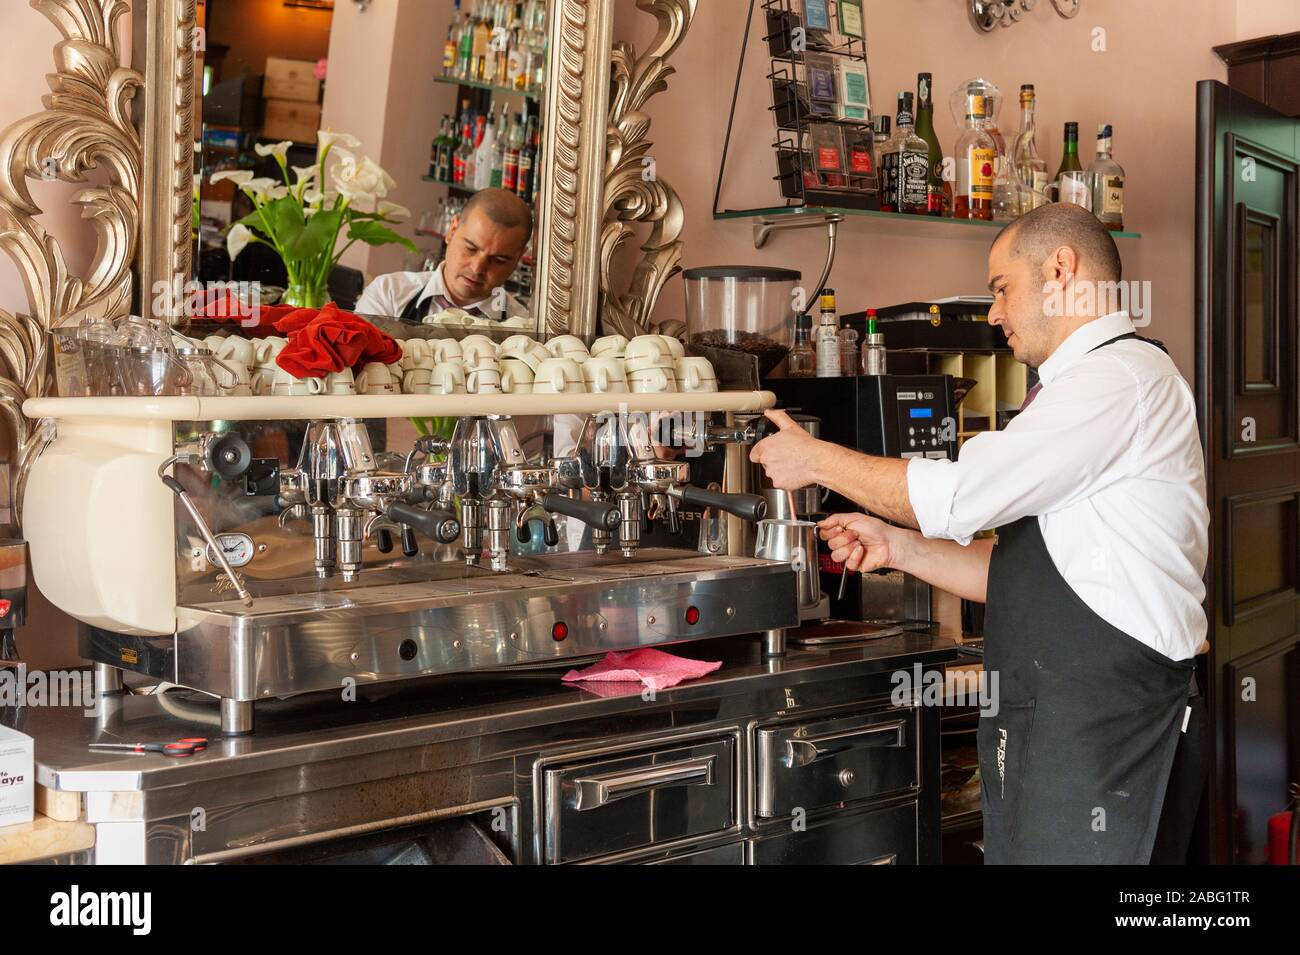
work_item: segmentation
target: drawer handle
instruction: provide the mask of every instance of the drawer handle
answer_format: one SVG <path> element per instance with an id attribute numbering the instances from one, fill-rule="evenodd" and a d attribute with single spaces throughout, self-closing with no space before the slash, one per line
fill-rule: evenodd
<path id="1" fill-rule="evenodd" d="M 574 794 L 573 808 L 579 811 L 593 810 L 617 800 L 669 787 L 699 785 L 714 786 L 716 756 L 712 756 L 647 767 L 600 776 L 575 778 L 572 783 Z"/>
<path id="2" fill-rule="evenodd" d="M 800 768 L 811 764 L 820 759 L 852 749 L 863 748 L 904 748 L 906 720 L 900 719 L 867 727 L 807 737 L 791 737 L 787 739 L 787 755 L 783 762 L 790 768 Z"/>

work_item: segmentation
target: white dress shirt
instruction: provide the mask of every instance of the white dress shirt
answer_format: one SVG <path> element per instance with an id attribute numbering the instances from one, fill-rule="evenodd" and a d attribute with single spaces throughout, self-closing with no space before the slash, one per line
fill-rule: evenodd
<path id="1" fill-rule="evenodd" d="M 398 317 L 410 301 L 412 296 L 418 294 L 418 302 L 422 303 L 433 296 L 440 296 L 450 303 L 443 277 L 443 265 L 439 266 L 431 272 L 396 272 L 379 276 L 365 288 L 354 309 L 355 313 L 392 317 Z M 492 295 L 478 302 L 459 307 L 472 314 L 495 323 L 500 321 L 499 312 L 492 308 Z M 511 320 L 528 319 L 529 310 L 509 293 L 505 293 L 506 325 L 522 324 Z"/>
<path id="2" fill-rule="evenodd" d="M 1131 339 L 1090 350 L 1134 329 L 1126 312 L 1114 312 L 1080 327 L 1038 369 L 1043 388 L 1030 405 L 1003 430 L 983 433 L 966 440 L 956 462 L 915 458 L 907 466 L 909 497 L 924 536 L 968 543 L 977 531 L 1002 526 L 1028 515 L 1036 515 L 1049 554 L 1058 572 L 1088 607 L 1113 626 L 1175 660 L 1192 658 L 1206 637 L 1207 623 L 1203 608 L 1209 517 L 1205 496 L 1205 477 L 1193 395 L 1170 358 L 1151 344 Z"/>

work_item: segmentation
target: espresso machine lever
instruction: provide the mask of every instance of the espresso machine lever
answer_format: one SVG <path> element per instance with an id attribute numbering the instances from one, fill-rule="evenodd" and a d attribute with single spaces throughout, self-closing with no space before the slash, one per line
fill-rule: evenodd
<path id="1" fill-rule="evenodd" d="M 226 557 L 223 549 L 216 539 L 207 522 L 180 481 L 165 472 L 176 463 L 185 463 L 198 466 L 206 470 L 214 470 L 214 456 L 211 452 L 214 448 L 224 448 L 229 452 L 238 450 L 229 442 L 209 442 L 206 437 L 199 452 L 184 452 L 173 455 L 163 462 L 158 469 L 159 478 L 166 487 L 175 494 L 194 522 L 206 545 L 207 551 L 227 576 L 243 606 L 252 608 L 254 600 Z M 247 445 L 241 441 L 245 468 L 251 456 Z M 230 458 L 218 452 L 216 456 L 229 470 Z"/>

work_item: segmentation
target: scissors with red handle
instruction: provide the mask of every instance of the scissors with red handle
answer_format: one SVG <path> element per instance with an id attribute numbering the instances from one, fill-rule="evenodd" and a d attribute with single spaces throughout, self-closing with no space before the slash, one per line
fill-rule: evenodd
<path id="1" fill-rule="evenodd" d="M 188 757 L 207 748 L 209 742 L 207 738 L 190 737 L 172 741 L 127 743 L 90 743 L 90 749 L 104 749 L 136 753 L 157 752 L 169 757 Z"/>

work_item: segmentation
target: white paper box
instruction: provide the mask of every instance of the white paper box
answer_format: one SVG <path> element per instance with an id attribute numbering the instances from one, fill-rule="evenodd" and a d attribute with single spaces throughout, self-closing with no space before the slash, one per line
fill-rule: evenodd
<path id="1" fill-rule="evenodd" d="M 32 822 L 34 806 L 34 759 L 33 741 L 31 737 L 7 727 L 0 726 L 0 827 Z"/>

